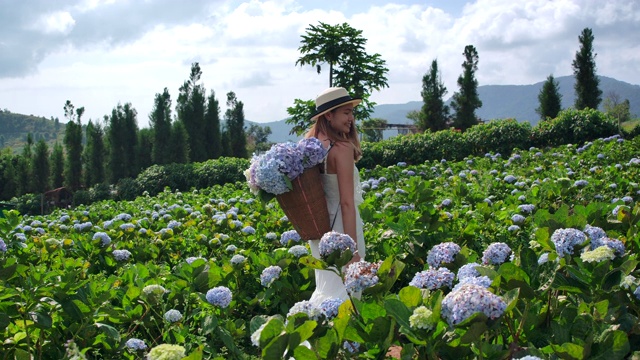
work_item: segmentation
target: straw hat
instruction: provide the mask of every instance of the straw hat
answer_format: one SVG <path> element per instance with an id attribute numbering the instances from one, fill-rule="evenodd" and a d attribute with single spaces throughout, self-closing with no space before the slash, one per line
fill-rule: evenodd
<path id="1" fill-rule="evenodd" d="M 350 103 L 355 106 L 363 100 L 359 98 L 352 98 L 344 87 L 332 87 L 327 89 L 317 96 L 315 101 L 316 105 L 316 113 L 311 118 L 311 120 L 317 120 L 318 117 L 330 111 L 339 107 Z"/>

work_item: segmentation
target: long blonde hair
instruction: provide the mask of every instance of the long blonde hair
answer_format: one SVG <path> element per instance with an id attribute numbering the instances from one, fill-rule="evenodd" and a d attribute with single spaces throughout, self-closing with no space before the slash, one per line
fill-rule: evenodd
<path id="1" fill-rule="evenodd" d="M 330 126 L 328 121 L 324 114 L 319 116 L 315 123 L 312 126 L 305 136 L 305 138 L 314 137 L 318 137 L 320 133 L 325 134 L 331 142 L 349 142 L 353 145 L 354 151 L 354 160 L 357 161 L 362 157 L 362 152 L 358 134 L 355 124 L 352 124 L 349 134 L 339 133 L 337 132 Z M 340 108 L 337 108 L 330 111 L 330 112 L 334 113 Z"/>

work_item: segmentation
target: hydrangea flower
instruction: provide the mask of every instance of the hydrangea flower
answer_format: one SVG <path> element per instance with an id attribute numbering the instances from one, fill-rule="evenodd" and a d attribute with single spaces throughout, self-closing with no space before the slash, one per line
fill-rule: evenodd
<path id="1" fill-rule="evenodd" d="M 125 223 L 120 225 L 120 229 L 126 232 L 130 232 L 134 230 L 136 226 L 134 224 L 130 223 Z"/>
<path id="2" fill-rule="evenodd" d="M 588 181 L 582 179 L 574 182 L 574 186 L 577 187 L 584 187 L 588 185 Z"/>
<path id="3" fill-rule="evenodd" d="M 360 343 L 349 341 L 345 340 L 343 343 L 343 348 L 348 352 L 351 354 L 357 353 L 358 352 L 360 347 Z"/>
<path id="4" fill-rule="evenodd" d="M 76 230 L 78 232 L 84 232 L 90 230 L 92 227 L 93 226 L 91 222 L 85 222 L 83 223 L 78 223 L 74 224 L 74 230 Z M 23 231 L 27 232 L 27 227 L 29 226 L 25 226 L 25 230 Z M 31 230 L 29 227 L 29 231 Z"/>
<path id="5" fill-rule="evenodd" d="M 443 207 L 447 207 L 451 205 L 452 204 L 452 200 L 447 198 L 448 199 L 444 199 L 441 203 L 442 208 Z"/>
<path id="6" fill-rule="evenodd" d="M 153 284 L 145 286 L 142 290 L 142 292 L 147 295 L 163 294 L 168 291 L 163 287 L 160 285 L 154 284 Z"/>
<path id="7" fill-rule="evenodd" d="M 413 312 L 413 314 L 409 317 L 410 327 L 417 329 L 423 329 L 428 331 L 434 328 L 434 322 L 431 318 L 432 314 L 432 311 L 424 306 L 418 306 Z"/>
<path id="8" fill-rule="evenodd" d="M 515 176 L 511 175 L 507 175 L 504 179 L 505 182 L 510 183 L 510 184 L 515 182 L 518 179 Z"/>
<path id="9" fill-rule="evenodd" d="M 609 238 L 605 236 L 592 241 L 590 246 L 592 250 L 600 247 L 605 246 L 611 248 L 616 256 L 623 256 L 625 252 L 625 245 L 620 240 L 614 239 Z"/>
<path id="10" fill-rule="evenodd" d="M 423 289 L 435 290 L 446 286 L 447 287 L 451 288 L 454 280 L 455 276 L 449 269 L 441 267 L 437 269 L 433 268 L 428 269 L 417 273 L 408 285 L 413 286 Z"/>
<path id="11" fill-rule="evenodd" d="M 317 165 L 321 163 L 327 155 L 328 151 L 329 150 L 325 149 L 321 141 L 313 136 L 309 138 L 305 138 L 299 141 L 297 145 L 299 150 L 302 154 L 302 163 L 304 168 L 307 169 Z"/>
<path id="12" fill-rule="evenodd" d="M 636 288 L 634 292 L 634 296 L 639 300 L 640 300 L 640 286 L 636 287 Z"/>
<path id="13" fill-rule="evenodd" d="M 534 209 L 535 209 L 535 205 L 531 204 L 523 204 L 518 206 L 519 211 L 524 214 L 529 214 L 533 213 Z"/>
<path id="14" fill-rule="evenodd" d="M 161 344 L 151 349 L 151 350 L 147 355 L 147 360 L 180 360 L 186 356 L 186 352 L 185 348 L 179 345 L 167 344 Z"/>
<path id="15" fill-rule="evenodd" d="M 301 245 L 293 245 L 288 251 L 288 252 L 298 258 L 302 256 L 305 256 L 309 254 L 308 250 L 305 246 Z"/>
<path id="16" fill-rule="evenodd" d="M 232 293 L 228 287 L 222 286 L 218 286 L 207 291 L 206 296 L 206 300 L 212 305 L 224 308 L 228 307 L 231 302 L 232 298 Z"/>
<path id="17" fill-rule="evenodd" d="M 272 241 L 276 239 L 277 239 L 277 234 L 274 232 L 270 232 L 265 235 L 265 237 L 266 239 Z"/>
<path id="18" fill-rule="evenodd" d="M 125 261 L 129 259 L 132 254 L 131 253 L 131 252 L 125 249 L 121 250 L 114 250 L 113 252 L 113 256 L 116 261 Z"/>
<path id="19" fill-rule="evenodd" d="M 516 225 L 510 225 L 507 230 L 511 232 L 515 232 L 520 230 L 521 229 L 520 226 Z"/>
<path id="20" fill-rule="evenodd" d="M 191 265 L 194 262 L 199 259 L 202 259 L 206 261 L 206 259 L 202 257 L 195 257 L 191 256 L 193 257 L 189 257 L 185 259 L 186 262 Z"/>
<path id="21" fill-rule="evenodd" d="M 559 257 L 561 258 L 565 255 L 572 255 L 574 246 L 581 245 L 586 241 L 586 235 L 582 232 L 576 229 L 570 228 L 566 228 L 564 229 L 559 229 L 555 230 L 551 237 L 551 240 L 554 244 Z"/>
<path id="22" fill-rule="evenodd" d="M 323 315 L 328 319 L 332 319 L 337 316 L 340 305 L 345 301 L 339 298 L 330 298 L 323 301 L 320 305 L 320 309 Z"/>
<path id="23" fill-rule="evenodd" d="M 629 289 L 633 286 L 635 285 L 636 278 L 632 275 L 627 275 L 621 282 L 620 286 L 625 289 Z"/>
<path id="24" fill-rule="evenodd" d="M 453 326 L 465 320 L 475 313 L 480 312 L 484 313 L 489 319 L 495 319 L 501 316 L 506 308 L 506 304 L 503 299 L 481 286 L 468 283 L 461 286 L 455 291 L 453 291 L 446 295 L 442 302 L 441 316 L 446 320 L 449 325 Z"/>
<path id="25" fill-rule="evenodd" d="M 378 283 L 379 279 L 377 275 L 379 264 L 375 263 L 370 263 L 362 260 L 357 262 L 352 263 L 347 266 L 344 281 L 346 289 L 349 294 L 353 294 L 361 291 Z"/>
<path id="26" fill-rule="evenodd" d="M 125 346 L 130 349 L 134 351 L 138 351 L 147 349 L 147 346 L 144 341 L 136 338 L 131 338 L 126 341 Z"/>
<path id="27" fill-rule="evenodd" d="M 296 242 L 300 242 L 301 238 L 297 231 L 295 230 L 290 230 L 283 233 L 282 234 L 280 238 L 280 242 L 283 246 L 287 245 L 290 241 Z"/>
<path id="28" fill-rule="evenodd" d="M 512 253 L 512 251 L 508 245 L 504 243 L 500 242 L 496 242 L 489 245 L 483 253 L 482 260 L 483 264 L 487 264 L 498 265 L 504 263 L 509 257 Z"/>
<path id="29" fill-rule="evenodd" d="M 315 320 L 319 320 L 322 314 L 321 309 L 313 303 L 307 300 L 303 300 L 294 304 L 290 309 L 287 314 L 287 318 L 298 313 L 303 313 L 307 315 L 310 319 Z"/>
<path id="30" fill-rule="evenodd" d="M 265 321 L 251 336 L 251 341 L 253 345 L 257 347 L 260 345 L 259 342 L 261 334 L 264 329 L 267 325 L 269 321 Z"/>
<path id="31" fill-rule="evenodd" d="M 237 247 L 235 245 L 231 244 L 226 247 L 225 251 L 230 252 L 235 252 L 237 251 Z"/>
<path id="32" fill-rule="evenodd" d="M 629 210 L 628 206 L 624 205 L 618 205 L 612 210 L 612 214 L 614 217 L 618 217 L 619 212 L 622 211 L 623 213 L 627 212 L 628 214 Z"/>
<path id="33" fill-rule="evenodd" d="M 538 265 L 541 265 L 549 261 L 549 253 L 544 252 L 546 253 L 541 254 L 538 260 Z"/>
<path id="34" fill-rule="evenodd" d="M 263 270 L 260 276 L 261 284 L 263 286 L 267 287 L 271 285 L 275 280 L 279 278 L 282 271 L 282 269 L 278 266 L 269 266 Z"/>
<path id="35" fill-rule="evenodd" d="M 243 233 L 247 235 L 255 234 L 256 230 L 251 226 L 246 226 L 241 230 L 242 232 Z"/>
<path id="36" fill-rule="evenodd" d="M 231 264 L 236 265 L 242 264 L 246 259 L 246 257 L 240 254 L 235 254 L 230 260 Z"/>
<path id="37" fill-rule="evenodd" d="M 526 218 L 523 216 L 519 214 L 516 214 L 512 216 L 511 219 L 514 224 L 519 225 L 524 223 Z"/>
<path id="38" fill-rule="evenodd" d="M 168 228 L 173 229 L 180 227 L 183 224 L 180 222 L 175 220 L 171 220 L 167 225 Z"/>
<path id="39" fill-rule="evenodd" d="M 127 213 L 121 213 L 114 217 L 115 222 L 116 221 L 118 221 L 118 220 L 126 222 L 130 221 L 132 219 L 132 215 L 131 215 Z"/>
<path id="40" fill-rule="evenodd" d="M 431 268 L 438 268 L 442 264 L 450 263 L 454 261 L 455 257 L 461 250 L 460 246 L 452 242 L 446 242 L 435 245 L 428 253 L 427 258 L 427 262 Z"/>
<path id="41" fill-rule="evenodd" d="M 339 251 L 341 253 L 349 249 L 353 252 L 355 252 L 357 248 L 355 241 L 348 235 L 332 231 L 323 235 L 319 243 L 319 249 L 320 255 L 323 259 L 329 256 L 335 251 Z"/>
<path id="42" fill-rule="evenodd" d="M 179 311 L 175 309 L 171 309 L 166 312 L 165 311 L 164 318 L 167 322 L 172 323 L 178 322 L 182 319 L 183 315 Z"/>
<path id="43" fill-rule="evenodd" d="M 108 234 L 107 234 L 103 232 L 96 232 L 93 236 L 92 240 L 100 240 L 100 243 L 102 247 L 108 246 L 111 242 L 111 239 Z"/>
<path id="44" fill-rule="evenodd" d="M 585 251 L 581 253 L 580 257 L 582 261 L 587 262 L 600 262 L 606 260 L 613 260 L 615 257 L 614 250 L 607 246 L 600 246 L 593 250 Z"/>
<path id="45" fill-rule="evenodd" d="M 476 268 L 477 267 L 481 266 L 480 264 L 473 262 L 474 263 L 469 263 L 462 266 L 461 266 L 459 270 L 458 269 L 457 277 L 459 281 L 463 281 L 461 280 L 468 277 L 476 277 L 480 276 L 480 274 Z"/>
<path id="46" fill-rule="evenodd" d="M 523 357 L 522 357 L 518 359 L 513 359 L 516 360 L 545 360 L 536 356 L 528 355 Z"/>
<path id="47" fill-rule="evenodd" d="M 3 239 L 0 238 L 0 252 L 4 252 L 3 253 L 7 251 L 7 246 Z"/>
<path id="48" fill-rule="evenodd" d="M 593 226 L 587 224 L 584 229 L 583 231 L 590 239 L 592 244 L 596 241 L 601 238 L 606 237 L 606 233 L 602 228 Z"/>
<path id="49" fill-rule="evenodd" d="M 489 288 L 491 286 L 492 280 L 487 276 L 481 276 L 477 277 L 467 277 L 462 279 L 457 285 L 453 287 L 452 291 L 456 291 L 462 286 L 465 284 L 471 284 L 480 286 L 485 288 Z"/>

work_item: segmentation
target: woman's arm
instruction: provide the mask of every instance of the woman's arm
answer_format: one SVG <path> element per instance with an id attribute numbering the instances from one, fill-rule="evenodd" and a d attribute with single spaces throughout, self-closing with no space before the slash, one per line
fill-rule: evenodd
<path id="1" fill-rule="evenodd" d="M 334 152 L 335 169 L 337 176 L 340 199 L 340 206 L 342 214 L 342 218 L 344 233 L 348 234 L 357 244 L 356 215 L 356 211 L 354 197 L 354 166 L 353 149 L 350 143 L 339 142 L 334 145 Z M 352 261 L 359 261 L 360 257 L 357 253 Z"/>

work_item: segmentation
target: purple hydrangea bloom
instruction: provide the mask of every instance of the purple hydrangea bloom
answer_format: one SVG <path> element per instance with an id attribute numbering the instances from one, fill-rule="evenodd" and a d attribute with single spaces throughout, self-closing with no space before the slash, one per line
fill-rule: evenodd
<path id="1" fill-rule="evenodd" d="M 606 246 L 614 250 L 614 254 L 617 256 L 623 256 L 625 252 L 625 247 L 624 243 L 619 240 L 609 238 L 605 236 L 591 241 L 590 248 L 593 250 L 601 246 Z"/>
<path id="2" fill-rule="evenodd" d="M 328 153 L 327 149 L 325 149 L 320 140 L 314 137 L 302 139 L 298 143 L 298 148 L 302 154 L 302 161 L 304 169 L 310 168 L 321 163 Z"/>
<path id="3" fill-rule="evenodd" d="M 247 235 L 255 234 L 256 230 L 251 226 L 246 226 L 241 230 L 242 232 L 243 233 Z"/>
<path id="4" fill-rule="evenodd" d="M 275 280 L 279 278 L 282 271 L 282 269 L 278 266 L 269 266 L 263 270 L 260 276 L 261 284 L 263 286 L 267 287 L 271 285 Z"/>
<path id="5" fill-rule="evenodd" d="M 501 316 L 506 308 L 506 304 L 503 299 L 481 286 L 468 283 L 462 285 L 455 291 L 450 292 L 442 301 L 441 315 L 451 327 L 465 320 L 475 313 L 480 312 L 484 313 L 489 319 L 495 319 Z"/>
<path id="6" fill-rule="evenodd" d="M 228 307 L 231 302 L 232 298 L 232 293 L 227 287 L 223 286 L 219 286 L 209 290 L 206 294 L 206 300 L 211 304 L 219 307 L 224 308 Z"/>
<path id="7" fill-rule="evenodd" d="M 551 237 L 551 240 L 554 244 L 559 257 L 564 257 L 564 255 L 572 255 L 574 246 L 583 244 L 586 240 L 586 235 L 579 230 L 571 228 L 567 228 L 563 229 L 559 229 L 555 230 Z"/>
<path id="8" fill-rule="evenodd" d="M 0 252 L 4 252 L 3 253 L 7 251 L 7 246 L 3 239 L 0 238 Z"/>
<path id="9" fill-rule="evenodd" d="M 523 205 L 519 205 L 518 208 L 522 214 L 529 214 L 533 213 L 534 209 L 535 209 L 535 205 L 531 204 L 521 204 Z"/>
<path id="10" fill-rule="evenodd" d="M 346 289 L 349 294 L 353 294 L 361 291 L 378 283 L 379 279 L 377 275 L 379 264 L 375 263 L 371 263 L 364 261 L 360 261 L 358 262 L 354 262 L 347 266 L 344 282 Z"/>
<path id="11" fill-rule="evenodd" d="M 519 214 L 514 214 L 511 219 L 514 224 L 519 225 L 524 223 L 526 218 L 523 216 Z"/>
<path id="12" fill-rule="evenodd" d="M 172 323 L 178 322 L 182 319 L 183 315 L 179 311 L 175 309 L 170 309 L 172 310 L 168 310 L 164 315 L 164 318 L 167 322 Z"/>
<path id="13" fill-rule="evenodd" d="M 583 187 L 588 185 L 588 181 L 582 179 L 574 182 L 574 186 L 577 187 Z"/>
<path id="14" fill-rule="evenodd" d="M 325 258 L 332 254 L 335 251 L 340 251 L 340 254 L 348 249 L 355 253 L 357 246 L 355 242 L 349 235 L 331 231 L 323 235 L 320 241 L 319 245 L 320 257 Z"/>
<path id="15" fill-rule="evenodd" d="M 288 252 L 298 258 L 302 256 L 308 255 L 308 250 L 305 246 L 301 245 L 293 245 L 288 251 Z"/>
<path id="16" fill-rule="evenodd" d="M 510 232 L 515 232 L 520 230 L 521 229 L 520 226 L 516 225 L 510 225 L 507 230 Z"/>
<path id="17" fill-rule="evenodd" d="M 492 282 L 492 280 L 487 276 L 481 276 L 477 277 L 467 277 L 462 279 L 452 290 L 452 291 L 456 291 L 465 284 L 471 284 L 481 286 L 485 288 L 489 288 Z"/>
<path id="18" fill-rule="evenodd" d="M 436 245 L 428 252 L 427 261 L 430 267 L 434 268 L 438 268 L 442 264 L 450 263 L 454 261 L 455 257 L 461 250 L 460 246 L 452 242 L 447 242 Z"/>
<path id="19" fill-rule="evenodd" d="M 409 284 L 409 285 L 424 289 L 435 290 L 446 286 L 447 287 L 452 288 L 453 281 L 455 276 L 449 269 L 441 267 L 437 269 L 431 268 L 420 272 L 416 274 Z"/>
<path id="20" fill-rule="evenodd" d="M 515 176 L 511 175 L 507 175 L 504 179 L 505 182 L 510 183 L 510 184 L 515 182 L 518 179 Z"/>
<path id="21" fill-rule="evenodd" d="M 500 242 L 496 242 L 489 245 L 483 253 L 482 260 L 483 264 L 489 264 L 498 265 L 504 263 L 509 257 L 512 253 L 512 251 L 508 245 L 504 243 Z"/>
<path id="22" fill-rule="evenodd" d="M 634 296 L 639 300 L 640 300 L 640 286 L 636 288 L 634 292 Z"/>
<path id="23" fill-rule="evenodd" d="M 236 265 L 242 264 L 246 259 L 246 257 L 240 254 L 235 254 L 230 260 L 231 264 Z"/>

